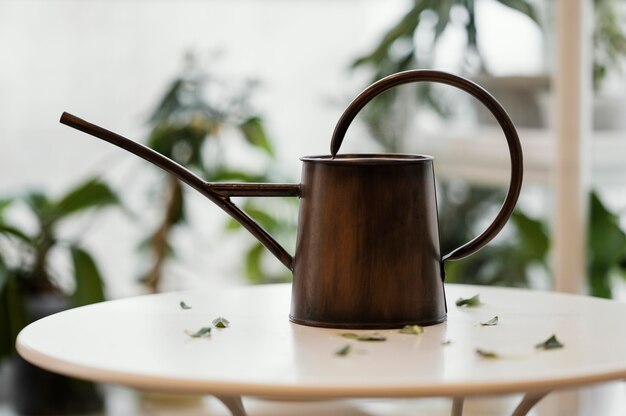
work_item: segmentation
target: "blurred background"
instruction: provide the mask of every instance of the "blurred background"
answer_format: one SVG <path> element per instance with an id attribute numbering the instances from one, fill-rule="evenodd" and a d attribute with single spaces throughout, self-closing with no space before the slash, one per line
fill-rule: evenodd
<path id="1" fill-rule="evenodd" d="M 18 386 L 34 394 L 34 385 L 47 381 L 39 375 L 12 381 L 25 363 L 14 364 L 13 338 L 28 321 L 63 308 L 144 293 L 290 281 L 290 276 L 269 253 L 214 205 L 141 159 L 58 123 L 64 110 L 145 144 L 177 160 L 210 181 L 299 182 L 301 155 L 327 154 L 333 128 L 346 105 L 369 83 L 394 72 L 415 68 L 432 68 L 456 73 L 475 80 L 502 102 L 518 128 L 525 155 L 525 183 L 518 207 L 507 227 L 493 243 L 470 258 L 446 265 L 448 282 L 525 287 L 544 290 L 572 287 L 592 295 L 626 300 L 623 277 L 626 271 L 626 77 L 626 2 L 619 0 L 589 0 L 586 5 L 587 29 L 580 43 L 575 32 L 565 44 L 557 38 L 560 9 L 555 1 L 301 0 L 113 0 L 16 1 L 0 0 L 0 298 L 1 412 L 43 414 L 43 409 L 28 409 L 30 399 L 21 398 Z M 348 132 L 343 151 L 426 153 L 435 157 L 443 253 L 475 237 L 496 215 L 509 181 L 509 155 L 496 121 L 471 98 L 452 88 L 432 85 L 408 85 L 386 92 L 365 108 Z M 585 74 L 579 83 L 585 113 L 572 113 L 572 123 L 588 120 L 580 137 L 571 141 L 572 148 L 581 149 L 578 181 L 554 180 L 568 146 L 558 128 L 564 105 L 554 96 L 558 79 L 571 71 Z M 285 198 L 236 201 L 293 253 L 298 200 Z M 109 388 L 104 398 L 94 391 L 91 400 L 53 413 L 108 411 L 140 412 L 131 391 Z M 585 251 L 553 256 L 559 218 L 571 211 L 585 214 L 578 226 Z M 585 272 L 571 284 L 554 274 L 569 257 L 582 263 Z M 577 206 L 560 207 L 559 190 L 572 186 L 581 197 Z M 563 47 L 582 48 L 584 60 L 573 67 L 560 55 Z M 369 412 L 359 404 L 357 414 L 399 414 L 417 403 Z M 613 395 L 605 403 L 624 403 L 624 386 L 613 386 Z"/>

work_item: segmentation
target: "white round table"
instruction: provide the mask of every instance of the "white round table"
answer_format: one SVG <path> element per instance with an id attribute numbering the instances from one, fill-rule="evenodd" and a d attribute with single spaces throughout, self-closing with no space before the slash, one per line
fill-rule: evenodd
<path id="1" fill-rule="evenodd" d="M 513 415 L 524 415 L 539 399 L 552 390 L 626 378 L 626 304 L 588 297 L 525 290 L 461 285 L 446 285 L 448 304 L 448 322 L 429 327 L 420 335 L 401 334 L 396 330 L 379 330 L 387 339 L 381 342 L 363 342 L 345 338 L 344 333 L 368 334 L 375 331 L 315 328 L 289 323 L 290 285 L 275 285 L 234 288 L 212 293 L 178 292 L 116 300 L 74 309 L 44 318 L 23 329 L 17 340 L 17 351 L 31 363 L 52 371 L 89 380 L 161 391 L 212 394 L 224 402 L 234 415 L 245 415 L 241 395 L 282 398 L 385 397 L 454 397 L 453 415 L 462 415 L 463 397 L 524 392 L 526 396 Z M 224 329 L 213 328 L 210 338 L 192 338 L 186 332 L 209 326 L 218 315 L 227 318 L 231 325 Z M 480 294 L 482 305 L 472 308 L 455 306 L 455 299 Z M 554 334 L 564 345 L 563 349 L 539 350 L 534 347 Z M 476 349 L 498 353 L 499 359 L 488 359 L 477 354 Z M 495 327 L 479 325 L 497 315 L 500 321 Z M 348 343 L 351 351 L 343 357 L 335 353 Z M 180 301 L 185 302 L 192 309 L 181 309 Z"/>

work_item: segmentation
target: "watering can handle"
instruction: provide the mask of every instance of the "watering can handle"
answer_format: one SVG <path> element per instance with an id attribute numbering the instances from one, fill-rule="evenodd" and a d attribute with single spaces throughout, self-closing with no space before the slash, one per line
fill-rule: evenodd
<path id="1" fill-rule="evenodd" d="M 510 153 L 511 167 L 511 175 L 508 193 L 500 210 L 491 225 L 481 234 L 462 246 L 443 256 L 441 261 L 452 260 L 458 260 L 474 253 L 480 249 L 495 237 L 504 226 L 513 212 L 521 190 L 523 171 L 523 160 L 522 151 L 518 135 L 512 121 L 506 112 L 496 99 L 484 89 L 470 80 L 444 72 L 431 70 L 410 70 L 393 74 L 374 83 L 367 88 L 353 100 L 344 112 L 336 125 L 331 142 L 331 156 L 335 157 L 340 147 L 346 132 L 351 123 L 360 110 L 372 99 L 383 92 L 396 86 L 408 83 L 425 81 L 446 84 L 460 89 L 472 95 L 488 108 L 495 117 L 504 132 Z"/>

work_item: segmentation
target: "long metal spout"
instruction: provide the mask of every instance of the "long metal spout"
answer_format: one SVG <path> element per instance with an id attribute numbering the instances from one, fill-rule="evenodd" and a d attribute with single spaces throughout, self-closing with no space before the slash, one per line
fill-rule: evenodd
<path id="1" fill-rule="evenodd" d="M 60 118 L 61 123 L 113 144 L 130 152 L 148 161 L 173 175 L 199 192 L 217 205 L 257 238 L 263 245 L 289 269 L 293 271 L 293 258 L 271 235 L 249 216 L 230 201 L 229 196 L 299 196 L 300 184 L 216 184 L 208 183 L 192 172 L 178 163 L 143 145 L 68 113 L 64 112 Z"/>

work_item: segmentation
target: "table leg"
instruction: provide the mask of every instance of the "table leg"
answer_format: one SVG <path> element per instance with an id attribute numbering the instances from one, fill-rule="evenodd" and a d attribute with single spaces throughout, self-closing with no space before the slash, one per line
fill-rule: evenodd
<path id="1" fill-rule="evenodd" d="M 243 405 L 241 396 L 214 396 L 219 400 L 227 407 L 233 416 L 248 416 Z"/>
<path id="2" fill-rule="evenodd" d="M 463 413 L 464 397 L 457 397 L 453 398 L 453 403 L 452 407 L 451 416 L 462 416 Z"/>
<path id="3" fill-rule="evenodd" d="M 514 411 L 512 416 L 524 416 L 542 399 L 550 392 L 548 391 L 544 392 L 534 393 L 527 393 Z"/>

